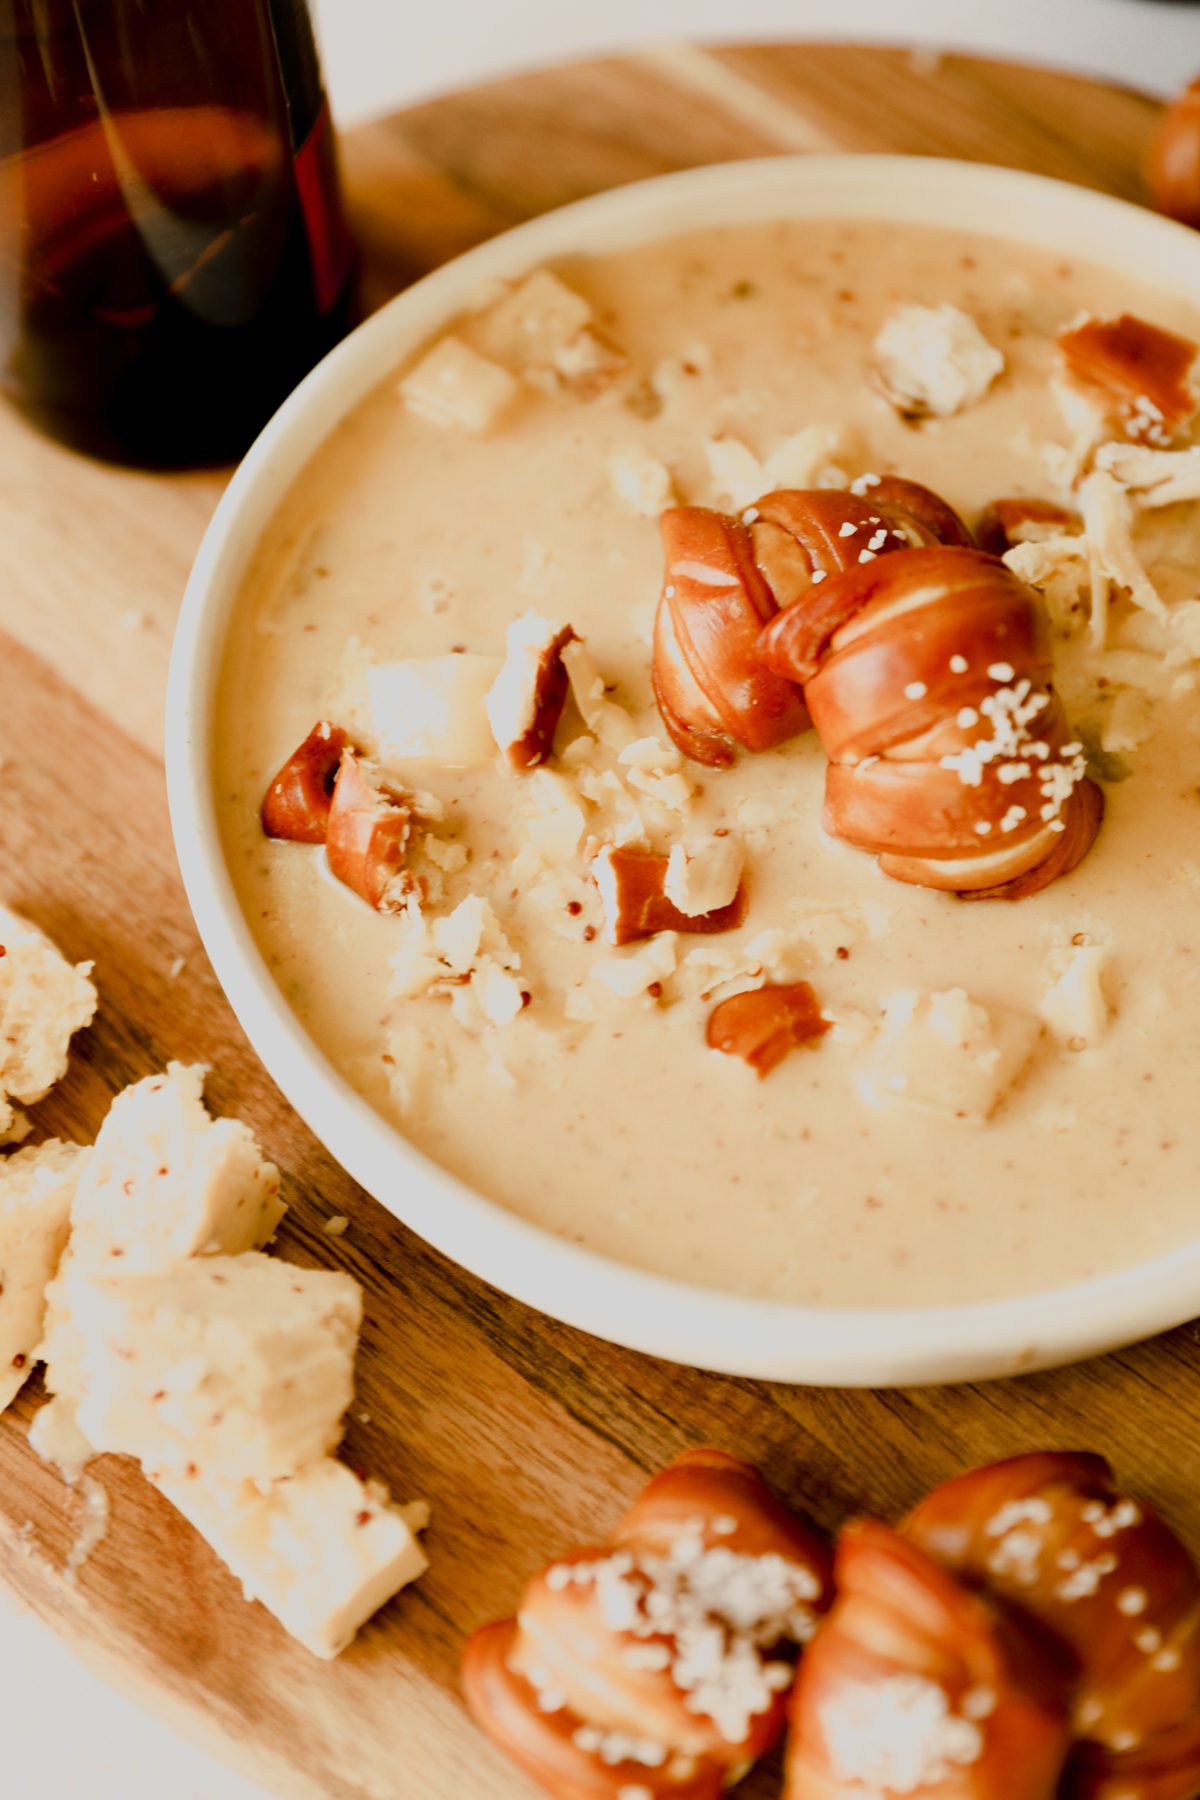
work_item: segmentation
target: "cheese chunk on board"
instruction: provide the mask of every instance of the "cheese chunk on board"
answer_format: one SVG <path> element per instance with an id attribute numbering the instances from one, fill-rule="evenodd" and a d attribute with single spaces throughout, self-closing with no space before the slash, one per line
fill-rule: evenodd
<path id="1" fill-rule="evenodd" d="M 166 1072 L 129 1086 L 113 1101 L 78 1189 L 72 1216 L 71 1265 L 106 1275 L 163 1271 L 184 1258 L 213 1253 L 232 1255 L 264 1246 L 272 1237 L 286 1208 L 279 1198 L 279 1170 L 262 1157 L 250 1127 L 232 1118 L 212 1119 L 202 1101 L 204 1066 L 170 1063 Z"/>
<path id="2" fill-rule="evenodd" d="M 247 1598 L 262 1603 L 298 1641 L 318 1657 L 331 1659 L 346 1647 L 367 1618 L 429 1565 L 415 1535 L 428 1517 L 423 1505 L 403 1508 L 393 1504 L 383 1483 L 362 1480 L 343 1464 L 327 1458 L 262 1492 L 253 1486 L 213 1482 L 204 1478 L 158 1479 L 155 1484 L 209 1544 L 242 1585 Z"/>
<path id="3" fill-rule="evenodd" d="M 54 1277 L 68 1239 L 72 1201 L 81 1169 L 89 1153 L 82 1147 L 55 1139 L 0 1158 L 0 1412 L 11 1403 L 35 1365 L 43 1331 L 46 1289 Z"/>
<path id="4" fill-rule="evenodd" d="M 0 1144 L 20 1140 L 29 1128 L 12 1101 L 33 1105 L 66 1073 L 71 1036 L 91 1022 L 99 999 L 90 977 L 92 963 L 70 964 L 45 934 L 10 909 L 0 906 Z"/>
<path id="5" fill-rule="evenodd" d="M 78 1427 L 97 1451 L 133 1455 L 151 1477 L 180 1477 L 193 1470 L 207 1480 L 268 1484 L 328 1455 L 341 1439 L 343 1416 L 353 1398 L 353 1368 L 362 1313 L 362 1289 L 341 1272 L 305 1269 L 252 1251 L 236 1256 L 197 1257 L 163 1273 L 96 1280 L 72 1273 L 65 1279 L 78 1346 L 76 1413 Z"/>

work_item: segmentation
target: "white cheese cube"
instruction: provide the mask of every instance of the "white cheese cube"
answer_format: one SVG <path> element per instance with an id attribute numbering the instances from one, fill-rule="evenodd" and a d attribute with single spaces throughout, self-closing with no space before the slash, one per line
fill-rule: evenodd
<path id="1" fill-rule="evenodd" d="M 69 964 L 46 934 L 7 908 L 0 906 L 0 1144 L 21 1138 L 28 1128 L 9 1104 L 10 1098 L 25 1104 L 37 1103 L 66 1072 L 70 1038 L 93 1019 L 98 997 L 90 977 L 91 963 Z"/>
<path id="2" fill-rule="evenodd" d="M 373 666 L 368 673 L 368 686 L 380 760 L 424 760 L 459 766 L 488 762 L 497 753 L 486 709 L 486 698 L 504 663 L 500 657 L 465 654 L 445 656 L 400 661 Z"/>
<path id="3" fill-rule="evenodd" d="M 1111 1010 L 1102 982 L 1111 962 L 1109 949 L 1098 945 L 1072 946 L 1052 956 L 1048 970 L 1051 980 L 1039 1004 L 1039 1013 L 1051 1030 L 1073 1048 L 1092 1047 L 1101 1039 L 1108 1025 Z"/>
<path id="4" fill-rule="evenodd" d="M 240 1582 L 248 1599 L 260 1601 L 292 1636 L 318 1657 L 332 1659 L 349 1644 L 359 1627 L 397 1591 L 423 1573 L 428 1563 L 415 1535 L 427 1515 L 424 1508 L 395 1506 L 382 1483 L 362 1481 L 341 1463 L 326 1458 L 261 1492 L 249 1485 L 222 1484 L 203 1477 L 158 1480 L 156 1485 L 203 1537 Z"/>
<path id="5" fill-rule="evenodd" d="M 663 885 L 664 895 L 678 910 L 689 917 L 697 917 L 729 906 L 736 897 L 741 880 L 744 862 L 744 853 L 740 840 L 727 835 L 676 843 L 671 847 Z"/>
<path id="6" fill-rule="evenodd" d="M 874 341 L 875 363 L 889 399 L 901 412 L 951 416 L 980 400 L 1005 367 L 1004 355 L 986 340 L 971 316 L 949 304 L 937 306 L 903 305 L 890 315 Z"/>
<path id="7" fill-rule="evenodd" d="M 901 1102 L 950 1117 L 981 1122 L 992 1114 L 1031 1060 L 1042 1027 L 1035 1018 L 1006 1008 L 983 1006 L 960 988 L 937 992 L 903 990 L 884 1000 L 882 1022 L 861 1063 L 856 1082 L 861 1096 L 872 1104 Z"/>
<path id="8" fill-rule="evenodd" d="M 87 1151 L 74 1144 L 51 1140 L 0 1159 L 0 1412 L 10 1404 L 32 1369 L 42 1337 L 46 1289 L 56 1272 L 69 1236 L 71 1207 L 77 1181 Z"/>
<path id="9" fill-rule="evenodd" d="M 353 1367 L 362 1310 L 361 1288 L 340 1272 L 307 1270 L 253 1251 L 237 1256 L 198 1257 L 164 1273 L 101 1280 L 67 1276 L 80 1347 L 78 1426 L 97 1451 L 133 1455 L 151 1475 L 180 1476 L 193 1467 L 207 1479 L 265 1483 L 293 1473 L 330 1452 L 341 1438 L 341 1420 L 353 1397 Z"/>
<path id="10" fill-rule="evenodd" d="M 590 304 L 552 272 L 542 268 L 523 280 L 473 323 L 472 335 L 486 355 L 515 370 L 551 364 L 568 348 L 590 322 L 592 315 Z"/>
<path id="11" fill-rule="evenodd" d="M 485 435 L 514 402 L 520 386 L 508 371 L 481 355 L 451 334 L 439 341 L 399 383 L 399 391 L 408 409 L 436 425 L 461 429 L 473 435 Z"/>
<path id="12" fill-rule="evenodd" d="M 279 1170 L 261 1156 L 251 1129 L 232 1118 L 212 1119 L 201 1100 L 205 1067 L 172 1063 L 163 1075 L 150 1077 L 125 1089 L 112 1103 L 76 1191 L 72 1218 L 71 1265 L 111 1276 L 163 1271 L 184 1258 L 215 1252 L 231 1254 L 263 1246 L 273 1235 L 286 1208 L 279 1198 Z"/>

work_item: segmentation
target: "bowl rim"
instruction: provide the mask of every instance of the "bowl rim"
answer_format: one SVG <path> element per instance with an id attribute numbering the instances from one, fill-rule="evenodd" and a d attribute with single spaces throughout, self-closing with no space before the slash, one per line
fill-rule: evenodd
<path id="1" fill-rule="evenodd" d="M 284 493 L 336 425 L 405 355 L 460 313 L 486 282 L 522 275 L 546 260 L 675 235 L 698 226 L 786 216 L 841 216 L 956 226 L 1114 264 L 1131 257 L 1165 286 L 1200 300 L 1200 235 L 1122 200 L 1023 171 L 932 158 L 836 154 L 774 157 L 691 169 L 601 193 L 515 227 L 433 271 L 365 321 L 312 370 L 266 426 L 231 479 L 205 534 L 186 588 L 172 650 L 167 696 L 166 773 L 172 830 L 186 891 L 206 953 L 251 1045 L 286 1098 L 341 1165 L 403 1223 L 466 1270 L 543 1313 L 625 1347 L 712 1371 L 802 1384 L 877 1387 L 978 1380 L 1047 1367 L 1111 1349 L 1182 1323 L 1200 1310 L 1200 1241 L 1120 1271 L 1036 1293 L 980 1302 L 904 1307 L 806 1305 L 717 1291 L 645 1271 L 562 1239 L 508 1211 L 433 1163 L 361 1097 L 308 1036 L 275 982 L 241 912 L 221 846 L 211 775 L 212 711 L 230 617 L 243 573 Z M 1021 220 L 1019 231 L 994 224 L 1006 218 Z"/>

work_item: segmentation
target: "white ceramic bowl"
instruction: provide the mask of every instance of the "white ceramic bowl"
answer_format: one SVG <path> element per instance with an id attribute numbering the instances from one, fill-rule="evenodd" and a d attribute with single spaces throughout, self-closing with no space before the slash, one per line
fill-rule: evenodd
<path id="1" fill-rule="evenodd" d="M 249 1038 L 282 1091 L 339 1162 L 389 1210 L 458 1263 L 532 1306 L 608 1339 L 667 1358 L 731 1373 L 809 1383 L 876 1386 L 975 1379 L 1041 1367 L 1098 1352 L 1182 1322 L 1200 1310 L 1200 1244 L 1120 1273 L 1039 1295 L 959 1307 L 826 1309 L 732 1296 L 651 1275 L 566 1243 L 505 1211 L 430 1163 L 358 1096 L 304 1032 L 275 984 L 240 912 L 218 834 L 210 771 L 213 706 L 227 622 L 259 536 L 294 478 L 330 431 L 385 374 L 462 308 L 484 279 L 517 277 L 550 258 L 629 245 L 704 226 L 783 217 L 863 216 L 992 232 L 1137 273 L 1200 302 L 1200 237 L 1143 210 L 1066 184 L 990 167 L 899 157 L 835 156 L 773 159 L 690 171 L 608 193 L 528 223 L 425 278 L 358 329 L 310 374 L 262 433 L 233 479 L 205 537 L 187 589 L 173 652 L 168 703 L 167 767 L 173 829 L 192 909 L 215 970 Z"/>

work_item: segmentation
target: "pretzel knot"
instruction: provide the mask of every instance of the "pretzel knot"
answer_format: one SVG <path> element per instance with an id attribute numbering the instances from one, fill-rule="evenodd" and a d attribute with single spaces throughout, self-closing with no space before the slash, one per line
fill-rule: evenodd
<path id="1" fill-rule="evenodd" d="M 470 1640 L 463 1663 L 464 1694 L 477 1721 L 518 1764 L 559 1800 L 713 1800 L 781 1735 L 797 1647 L 811 1637 L 830 1594 L 829 1553 L 815 1532 L 776 1499 L 753 1468 L 716 1450 L 686 1453 L 652 1481 L 605 1546 L 561 1557 L 527 1587 L 516 1618 L 485 1627 Z"/>
<path id="2" fill-rule="evenodd" d="M 1103 794 L 1087 776 L 1082 745 L 1072 739 L 1052 681 L 1052 660 L 1042 615 L 1034 594 L 997 559 L 965 546 L 938 544 L 859 564 L 827 579 L 773 617 L 759 636 L 759 653 L 768 669 L 803 686 L 807 707 L 828 756 L 824 824 L 829 833 L 879 856 L 882 870 L 896 879 L 961 893 L 968 898 L 1024 898 L 1076 866 L 1095 838 L 1103 812 Z"/>

